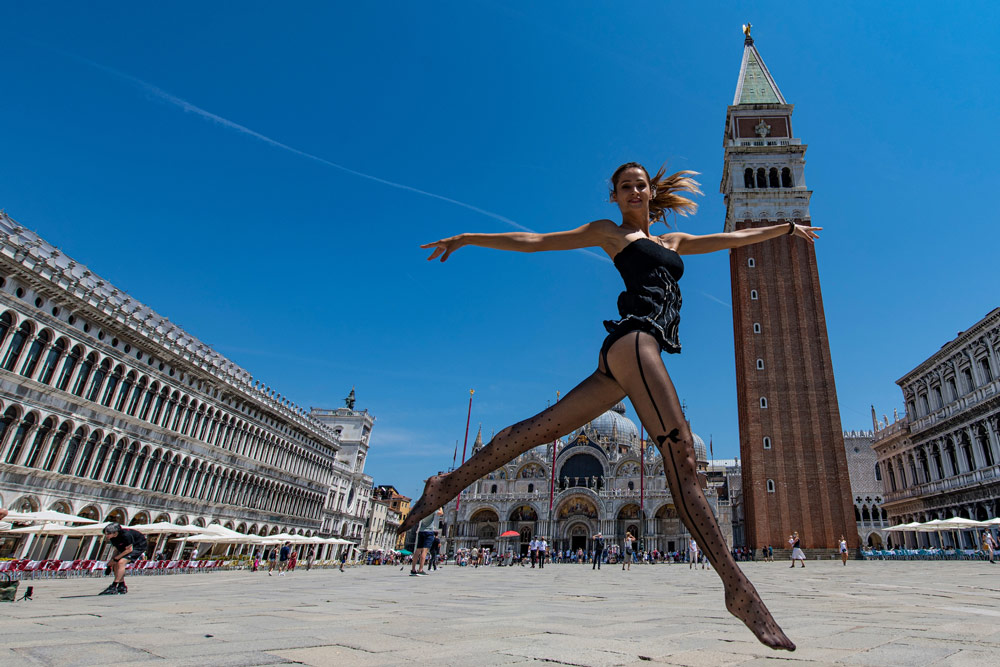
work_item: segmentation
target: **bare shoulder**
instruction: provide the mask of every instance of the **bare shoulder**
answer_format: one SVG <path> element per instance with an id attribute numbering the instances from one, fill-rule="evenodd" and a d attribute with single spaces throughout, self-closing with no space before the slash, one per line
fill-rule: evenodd
<path id="1" fill-rule="evenodd" d="M 600 246 L 610 257 L 614 257 L 628 242 L 625 237 L 626 235 L 618 224 L 609 219 L 599 219 L 585 225 L 589 236 L 595 240 L 594 245 Z"/>
<path id="2" fill-rule="evenodd" d="M 694 238 L 694 235 L 681 232 L 670 232 L 656 237 L 657 242 L 665 247 L 682 255 L 681 249 L 685 242 Z"/>

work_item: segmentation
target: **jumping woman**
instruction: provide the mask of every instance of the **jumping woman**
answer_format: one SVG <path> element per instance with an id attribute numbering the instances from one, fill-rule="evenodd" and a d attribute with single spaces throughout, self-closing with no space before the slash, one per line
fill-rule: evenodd
<path id="1" fill-rule="evenodd" d="M 709 253 L 757 243 L 788 234 L 812 243 L 818 228 L 787 224 L 700 236 L 675 232 L 653 237 L 650 226 L 672 212 L 685 216 L 698 206 L 679 192 L 700 193 L 694 172 L 682 171 L 666 177 L 662 167 L 652 179 L 642 165 L 633 162 L 622 165 L 612 174 L 610 198 L 619 207 L 622 223 L 601 219 L 568 231 L 543 234 L 534 233 L 462 234 L 420 246 L 434 249 L 428 259 L 444 261 L 455 251 L 467 245 L 525 253 L 598 247 L 608 254 L 627 286 L 618 299 L 620 319 L 604 323 L 609 333 L 600 350 L 597 370 L 552 407 L 533 417 L 498 432 L 491 442 L 453 472 L 428 478 L 423 494 L 399 529 L 403 532 L 456 496 L 475 481 L 532 448 L 566 434 L 597 417 L 628 396 L 643 425 L 656 442 L 665 463 L 665 474 L 680 517 L 724 582 L 726 608 L 746 625 L 762 643 L 776 649 L 794 650 L 795 646 L 778 626 L 753 586 L 734 561 L 698 482 L 692 436 L 674 388 L 661 357 L 661 352 L 680 353 L 678 329 L 681 300 L 678 282 L 683 272 L 682 255 Z"/>

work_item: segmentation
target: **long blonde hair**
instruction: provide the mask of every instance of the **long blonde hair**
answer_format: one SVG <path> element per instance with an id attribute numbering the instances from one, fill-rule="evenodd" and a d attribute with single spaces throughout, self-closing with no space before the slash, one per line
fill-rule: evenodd
<path id="1" fill-rule="evenodd" d="M 686 192 L 699 195 L 703 194 L 698 183 L 693 177 L 700 173 L 686 170 L 677 172 L 669 176 L 665 176 L 666 164 L 662 165 L 652 178 L 642 163 L 630 162 L 617 167 L 611 178 L 611 197 L 615 194 L 621 172 L 630 168 L 639 168 L 645 173 L 650 185 L 652 194 L 649 205 L 649 218 L 651 223 L 662 221 L 669 226 L 665 219 L 670 212 L 685 216 L 696 213 L 698 205 L 694 201 L 677 193 Z"/>

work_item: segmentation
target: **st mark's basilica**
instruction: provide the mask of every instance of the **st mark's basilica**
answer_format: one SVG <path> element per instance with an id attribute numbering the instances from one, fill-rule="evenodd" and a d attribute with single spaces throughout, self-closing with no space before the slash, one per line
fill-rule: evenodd
<path id="1" fill-rule="evenodd" d="M 621 403 L 565 438 L 536 447 L 475 482 L 461 494 L 457 509 L 455 501 L 446 505 L 444 516 L 454 548 L 484 547 L 504 551 L 510 548 L 525 553 L 532 538 L 546 537 L 550 550 L 591 549 L 593 536 L 600 531 L 609 543 L 621 545 L 627 530 L 639 538 L 643 550 L 684 551 L 691 538 L 678 517 L 666 480 L 660 453 L 650 440 L 643 447 L 638 427 L 625 416 L 625 406 Z M 707 490 L 708 499 L 730 544 L 732 533 L 729 504 L 724 489 L 714 485 Z M 708 471 L 708 454 L 703 439 L 694 434 L 697 463 L 700 474 Z M 483 446 L 481 433 L 476 438 L 473 453 Z M 518 536 L 500 537 L 511 530 Z M 553 477 L 553 453 L 555 453 L 555 472 Z"/>

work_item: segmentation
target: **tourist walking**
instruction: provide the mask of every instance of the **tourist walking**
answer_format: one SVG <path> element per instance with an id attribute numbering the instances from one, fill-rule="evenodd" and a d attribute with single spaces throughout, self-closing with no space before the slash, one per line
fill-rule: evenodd
<path id="1" fill-rule="evenodd" d="M 689 569 L 695 568 L 698 563 L 701 562 L 701 552 L 697 543 L 693 538 L 689 544 Z M 702 569 L 706 569 L 704 564 L 702 561 Z"/>
<path id="2" fill-rule="evenodd" d="M 285 576 L 291 551 L 290 542 L 286 542 L 281 546 L 278 558 L 279 561 L 278 566 L 279 572 L 278 577 Z"/>
<path id="3" fill-rule="evenodd" d="M 429 549 L 430 569 L 437 571 L 437 564 L 440 552 L 440 546 L 441 542 L 438 535 L 438 530 L 434 531 L 434 538 Z"/>
<path id="4" fill-rule="evenodd" d="M 795 568 L 795 561 L 799 560 L 804 569 L 806 557 L 801 547 L 801 542 L 797 532 L 793 532 L 788 541 L 792 549 L 791 558 L 792 562 L 791 567 Z"/>
<path id="5" fill-rule="evenodd" d="M 126 594 L 128 590 L 124 580 L 128 564 L 133 563 L 143 558 L 148 545 L 145 536 L 138 531 L 131 529 L 123 528 L 117 523 L 112 522 L 106 525 L 103 530 L 105 539 L 111 543 L 115 549 L 115 553 L 108 562 L 108 566 L 114 575 L 114 581 L 103 591 L 98 595 Z"/>
<path id="6" fill-rule="evenodd" d="M 315 547 L 310 547 L 307 552 L 306 567 L 306 571 L 310 571 L 315 557 Z"/>
<path id="7" fill-rule="evenodd" d="M 340 572 L 344 572 L 345 565 L 347 561 L 349 552 L 349 548 L 343 550 L 340 556 L 340 560 L 339 569 Z"/>
<path id="8" fill-rule="evenodd" d="M 842 534 L 839 543 L 839 553 L 840 553 L 843 565 L 846 566 L 848 559 L 848 548 L 846 540 Z"/>
<path id="9" fill-rule="evenodd" d="M 413 557 L 413 563 L 411 569 L 411 576 L 425 576 L 428 574 L 424 569 L 425 562 L 429 551 L 433 543 L 435 535 L 434 531 L 431 527 L 433 524 L 433 517 L 425 521 L 418 529 Z"/>
<path id="10" fill-rule="evenodd" d="M 538 539 L 537 548 L 537 554 L 539 569 L 543 569 L 547 555 L 548 547 L 546 539 L 543 537 Z"/>
<path id="11" fill-rule="evenodd" d="M 271 547 L 267 552 L 266 557 L 268 564 L 268 576 L 273 576 L 272 573 L 276 566 L 278 547 Z"/>
<path id="12" fill-rule="evenodd" d="M 606 546 L 602 533 L 598 532 L 593 538 L 594 544 L 594 562 L 592 569 L 600 570 L 604 555 Z"/>
<path id="13" fill-rule="evenodd" d="M 536 568 L 537 554 L 537 538 L 533 537 L 530 541 L 528 546 L 530 560 L 532 569 Z"/>
<path id="14" fill-rule="evenodd" d="M 660 353 L 680 353 L 678 333 L 681 299 L 678 283 L 684 270 L 682 256 L 724 251 L 789 235 L 784 243 L 813 242 L 820 228 L 788 223 L 699 236 L 685 233 L 650 234 L 651 225 L 673 213 L 685 215 L 696 210 L 696 204 L 680 193 L 701 193 L 691 171 L 666 176 L 662 167 L 653 178 L 641 164 L 630 162 L 617 168 L 610 179 L 610 198 L 619 208 L 621 224 L 603 218 L 573 230 L 551 233 L 514 232 L 494 234 L 465 233 L 423 245 L 433 250 L 428 259 L 446 260 L 457 250 L 469 246 L 524 252 L 567 250 L 598 247 L 609 256 L 627 286 L 618 301 L 620 319 L 604 322 L 609 333 L 600 350 L 596 371 L 559 401 L 540 414 L 500 431 L 491 441 L 455 471 L 429 477 L 423 493 L 399 529 L 405 531 L 486 474 L 532 448 L 566 434 L 597 417 L 627 396 L 662 455 L 667 481 L 683 524 L 699 543 L 723 581 L 727 609 L 745 623 L 761 642 L 775 649 L 794 650 L 794 645 L 780 629 L 754 588 L 733 559 L 698 480 L 692 434 Z"/>
<path id="15" fill-rule="evenodd" d="M 995 564 L 995 558 L 996 542 L 993 537 L 991 532 L 988 530 L 984 530 L 982 537 L 982 545 L 989 559 L 989 562 Z"/>

